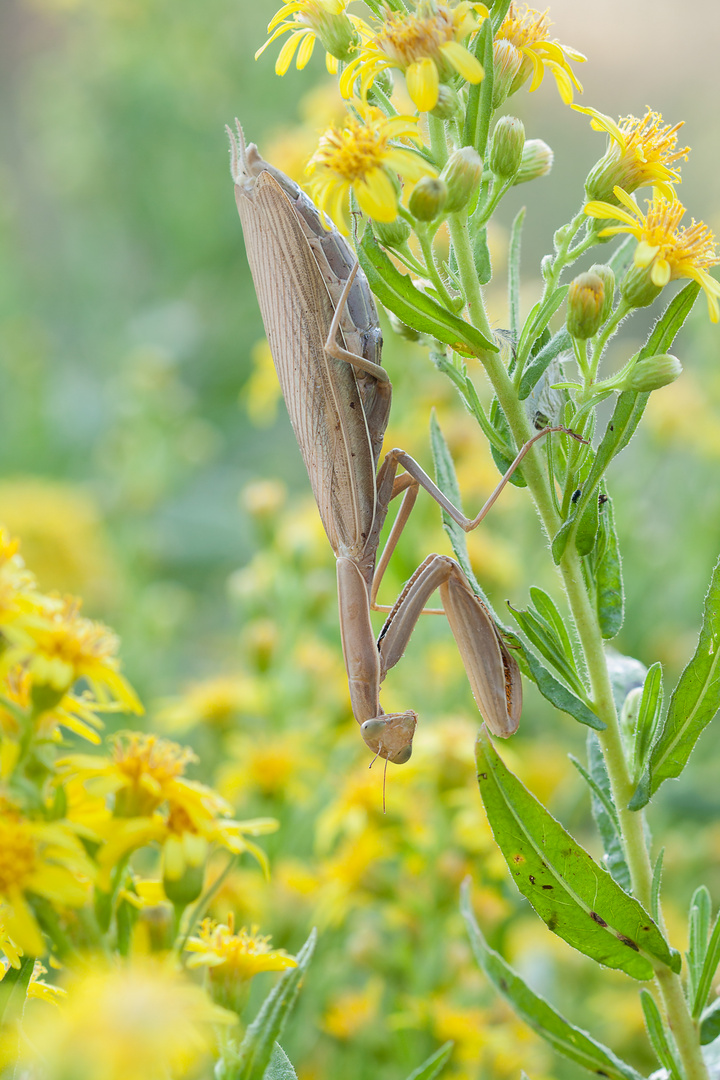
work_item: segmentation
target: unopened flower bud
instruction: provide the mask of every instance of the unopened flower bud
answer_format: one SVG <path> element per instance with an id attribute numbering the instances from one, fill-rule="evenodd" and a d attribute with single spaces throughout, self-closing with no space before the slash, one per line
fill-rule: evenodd
<path id="1" fill-rule="evenodd" d="M 632 370 L 625 381 L 625 388 L 631 390 L 639 392 L 649 392 L 667 385 L 676 380 L 682 372 L 682 365 L 676 357 L 670 354 L 661 354 L 640 360 Z"/>
<path id="2" fill-rule="evenodd" d="M 359 43 L 359 36 L 348 16 L 344 11 L 340 10 L 333 12 L 320 5 L 315 5 L 316 10 L 305 16 L 315 31 L 326 51 L 342 62 L 347 62 Z"/>
<path id="3" fill-rule="evenodd" d="M 503 39 L 495 41 L 493 45 L 493 96 L 492 107 L 495 111 L 517 87 L 516 83 L 522 67 L 523 56 L 512 43 Z"/>
<path id="4" fill-rule="evenodd" d="M 655 300 L 662 290 L 662 286 L 656 285 L 652 280 L 650 267 L 637 266 L 633 264 L 628 270 L 620 285 L 620 294 L 630 307 L 637 308 L 648 306 Z"/>
<path id="5" fill-rule="evenodd" d="M 588 272 L 578 275 L 570 284 L 567 299 L 567 330 L 576 339 L 587 339 L 594 336 L 602 324 L 605 295 L 604 282 L 598 274 Z"/>
<path id="6" fill-rule="evenodd" d="M 494 175 L 501 180 L 509 180 L 515 176 L 520 166 L 525 139 L 524 125 L 519 119 L 505 115 L 498 120 L 493 133 L 490 154 L 490 167 Z"/>
<path id="7" fill-rule="evenodd" d="M 448 197 L 448 189 L 443 179 L 426 176 L 420 179 L 411 193 L 408 204 L 409 211 L 415 218 L 421 221 L 432 221 L 442 213 Z"/>
<path id="8" fill-rule="evenodd" d="M 431 115 L 444 120 L 454 118 L 460 112 L 461 106 L 460 98 L 454 88 L 445 83 L 441 83 L 438 88 L 438 101 L 434 108 L 430 110 Z"/>
<path id="9" fill-rule="evenodd" d="M 447 200 L 444 208 L 446 213 L 454 213 L 464 208 L 476 190 L 481 180 L 483 169 L 483 162 L 476 150 L 471 147 L 467 146 L 453 152 L 449 158 L 441 174 L 441 178 L 447 186 Z"/>
<path id="10" fill-rule="evenodd" d="M 532 139 L 526 141 L 523 148 L 520 166 L 513 181 L 514 185 L 530 181 L 546 175 L 550 172 L 554 158 L 553 150 L 542 140 Z"/>
<path id="11" fill-rule="evenodd" d="M 373 229 L 378 239 L 384 246 L 392 248 L 399 248 L 408 240 L 412 230 L 409 224 L 402 216 L 398 215 L 393 222 L 385 222 L 373 221 Z"/>
<path id="12" fill-rule="evenodd" d="M 604 286 L 604 303 L 601 318 L 601 323 L 604 323 L 611 313 L 613 308 L 615 288 L 615 275 L 611 267 L 606 264 L 595 264 L 590 267 L 588 273 L 596 275 L 601 278 Z"/>

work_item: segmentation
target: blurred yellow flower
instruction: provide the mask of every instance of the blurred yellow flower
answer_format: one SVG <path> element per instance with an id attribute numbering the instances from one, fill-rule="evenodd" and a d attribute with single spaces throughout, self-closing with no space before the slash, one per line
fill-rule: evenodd
<path id="1" fill-rule="evenodd" d="M 495 89 L 494 102 L 500 91 L 500 101 L 516 91 L 532 76 L 530 91 L 536 90 L 542 82 L 546 68 L 554 76 L 563 103 L 570 104 L 573 99 L 573 87 L 582 93 L 582 87 L 567 61 L 584 62 L 586 57 L 577 51 L 548 38 L 551 23 L 546 12 L 541 13 L 525 4 L 521 7 L 511 2 L 508 12 L 495 37 L 494 48 L 494 61 L 497 85 Z"/>
<path id="2" fill-rule="evenodd" d="M 16 949 L 32 956 L 43 956 L 47 950 L 32 904 L 32 896 L 43 898 L 57 907 L 80 908 L 89 898 L 94 869 L 83 847 L 73 832 L 61 823 L 34 822 L 26 819 L 7 804 L 0 804 L 0 898 L 5 935 L 12 940 Z"/>
<path id="3" fill-rule="evenodd" d="M 0 628 L 7 627 L 23 615 L 39 606 L 41 599 L 37 591 L 34 575 L 25 568 L 24 562 L 19 553 L 19 541 L 11 537 L 5 528 L 0 524 Z"/>
<path id="4" fill-rule="evenodd" d="M 383 992 L 383 982 L 378 976 L 370 979 L 363 990 L 346 990 L 336 994 L 324 1013 L 321 1023 L 322 1029 L 339 1040 L 352 1040 L 377 1020 Z"/>
<path id="5" fill-rule="evenodd" d="M 23 954 L 23 950 L 15 943 L 6 928 L 4 919 L 5 909 L 4 903 L 0 903 L 0 948 L 9 965 L 17 969 L 20 967 L 20 958 Z"/>
<path id="6" fill-rule="evenodd" d="M 641 119 L 631 116 L 622 117 L 617 124 L 612 118 L 589 107 L 572 105 L 572 109 L 591 117 L 591 128 L 597 131 L 604 131 L 609 137 L 608 149 L 603 157 L 592 169 L 585 184 L 588 199 L 609 199 L 616 185 L 629 194 L 646 185 L 653 185 L 668 199 L 675 197 L 671 185 L 682 182 L 679 169 L 670 167 L 682 158 L 686 159 L 690 147 L 676 149 L 678 131 L 684 125 L 682 121 L 672 126 L 662 124 L 662 115 L 648 108 Z"/>
<path id="7" fill-rule="evenodd" d="M 297 961 L 282 949 L 271 949 L 270 936 L 258 935 L 258 927 L 253 926 L 249 933 L 244 926 L 236 933 L 233 914 L 229 912 L 226 925 L 209 918 L 203 920 L 198 935 L 189 938 L 185 949 L 192 954 L 187 961 L 188 968 L 206 968 L 208 972 L 208 983 L 212 999 L 239 1012 L 245 1003 L 248 984 L 255 975 L 267 971 L 281 971 L 297 966 Z"/>
<path id="8" fill-rule="evenodd" d="M 321 138 L 317 150 L 308 163 L 307 171 L 311 177 L 310 188 L 319 206 L 338 226 L 344 227 L 343 207 L 351 189 L 361 210 L 370 217 L 382 222 L 394 221 L 398 213 L 397 173 L 413 183 L 424 175 L 434 175 L 436 170 L 418 154 L 406 148 L 397 146 L 390 140 L 418 137 L 416 119 L 406 116 L 386 117 L 382 111 L 361 101 L 355 101 L 352 106 L 359 116 L 348 115 L 343 127 L 330 127 Z"/>
<path id="9" fill-rule="evenodd" d="M 142 713 L 142 706 L 129 684 L 120 673 L 117 657 L 118 639 L 108 627 L 80 615 L 81 600 L 69 597 L 44 597 L 42 608 L 7 626 L 4 631 L 10 642 L 4 664 L 25 663 L 35 684 L 45 686 L 61 697 L 80 679 L 86 680 L 100 704 L 115 701 L 134 713 Z"/>
<path id="10" fill-rule="evenodd" d="M 196 1069 L 214 1047 L 212 1025 L 234 1026 L 237 1017 L 212 1003 L 204 991 L 168 966 L 146 960 L 116 967 L 106 966 L 95 956 L 83 972 L 71 974 L 66 982 L 67 997 L 59 1009 L 34 1015 L 28 1020 L 25 1054 L 40 1059 L 46 1080 L 67 1080 L 69 1060 L 73 1062 L 77 1075 L 86 1080 L 166 1080 L 196 1076 Z"/>
<path id="11" fill-rule="evenodd" d="M 386 9 L 384 21 L 378 33 L 360 49 L 359 55 L 348 64 L 341 75 L 340 88 L 345 98 L 351 97 L 356 79 L 360 78 L 360 92 L 363 99 L 379 73 L 387 68 L 397 68 L 404 73 L 409 94 L 417 109 L 422 112 L 434 109 L 438 101 L 440 84 L 450 82 L 457 73 L 470 84 L 478 84 L 482 79 L 485 71 L 479 61 L 462 43 L 480 27 L 479 19 L 489 17 L 486 5 L 465 0 L 436 0 L 432 3 L 419 3 L 417 12 L 396 12 Z"/>
<path id="12" fill-rule="evenodd" d="M 231 728 L 241 715 L 264 713 L 265 707 L 265 690 L 259 681 L 244 674 L 222 676 L 217 676 L 189 684 L 181 696 L 160 702 L 154 711 L 157 724 L 166 730 L 183 731 L 197 724 L 208 725 L 221 731 Z"/>
<path id="13" fill-rule="evenodd" d="M 708 226 L 692 219 L 690 226 L 681 226 L 680 222 L 686 211 L 678 199 L 669 200 L 659 195 L 647 201 L 648 209 L 645 214 L 630 196 L 617 186 L 613 191 L 621 206 L 593 200 L 585 205 L 585 213 L 594 218 L 622 222 L 603 229 L 599 236 L 610 236 L 622 233 L 633 235 L 639 242 L 634 255 L 635 267 L 649 269 L 651 282 L 659 289 L 677 278 L 688 278 L 697 282 L 705 292 L 711 321 L 717 323 L 720 318 L 720 282 L 708 273 L 709 268 L 720 264 L 714 234 Z"/>

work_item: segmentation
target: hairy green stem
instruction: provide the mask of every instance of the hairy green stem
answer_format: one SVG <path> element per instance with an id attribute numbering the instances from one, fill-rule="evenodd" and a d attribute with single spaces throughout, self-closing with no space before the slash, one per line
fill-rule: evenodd
<path id="1" fill-rule="evenodd" d="M 634 787 L 626 758 L 596 610 L 590 598 L 581 558 L 570 543 L 561 561 L 560 568 L 570 608 L 584 656 L 590 682 L 595 712 L 608 726 L 599 735 L 613 795 L 619 816 L 623 843 L 634 894 L 647 910 L 651 908 L 652 868 L 645 841 L 643 812 L 629 812 L 628 806 Z M 698 1039 L 697 1029 L 692 1019 L 679 976 L 659 963 L 654 973 L 669 1027 L 673 1033 L 684 1072 L 684 1080 L 709 1080 Z M 481 359 L 518 446 L 527 441 L 533 433 L 526 411 L 498 354 L 486 353 Z M 474 269 L 466 224 L 455 219 L 450 229 L 459 271 L 472 320 L 481 332 L 488 333 L 489 327 Z M 523 473 L 548 537 L 553 537 L 561 523 L 547 476 L 534 446 L 523 461 Z"/>

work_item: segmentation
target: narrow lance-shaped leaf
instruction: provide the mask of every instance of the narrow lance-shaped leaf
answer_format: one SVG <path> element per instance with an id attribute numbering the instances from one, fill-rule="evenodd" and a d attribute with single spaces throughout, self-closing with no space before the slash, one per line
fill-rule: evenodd
<path id="1" fill-rule="evenodd" d="M 401 273 L 380 247 L 368 224 L 358 247 L 358 259 L 373 292 L 387 308 L 405 323 L 421 333 L 428 334 L 451 346 L 461 354 L 478 355 L 488 351 L 498 352 L 496 345 L 487 339 L 473 326 L 447 310 L 425 293 L 416 288 L 408 274 Z"/>
<path id="2" fill-rule="evenodd" d="M 479 788 L 493 833 L 518 887 L 551 930 L 580 952 L 609 967 L 617 968 L 640 980 L 652 978 L 656 964 L 662 963 L 675 970 L 679 969 L 680 957 L 673 954 L 658 928 L 639 902 L 625 893 L 609 873 L 596 862 L 505 766 L 492 745 L 486 731 L 482 728 L 476 747 Z"/>
<path id="3" fill-rule="evenodd" d="M 705 602 L 703 622 L 696 652 L 684 670 L 671 697 L 666 718 L 650 750 L 649 761 L 630 804 L 630 809 L 637 810 L 644 806 L 665 780 L 678 777 L 684 768 L 701 733 L 713 718 L 720 707 L 720 560 L 714 570 Z"/>
<path id="4" fill-rule="evenodd" d="M 605 730 L 607 725 L 591 711 L 588 705 L 557 680 L 552 675 L 533 652 L 527 648 L 516 635 L 503 630 L 507 645 L 515 650 L 514 654 L 523 673 L 536 684 L 541 694 L 555 707 L 566 713 L 579 722 L 595 730 Z"/>
<path id="5" fill-rule="evenodd" d="M 469 881 L 465 880 L 461 892 L 461 910 L 466 922 L 474 955 L 487 977 L 525 1023 L 552 1046 L 559 1053 L 597 1075 L 607 1077 L 611 1080 L 641 1080 L 640 1074 L 586 1032 L 572 1024 L 553 1008 L 549 1003 L 534 992 L 498 953 L 489 947 L 478 926 L 470 902 Z"/>
<path id="6" fill-rule="evenodd" d="M 608 774 L 599 741 L 594 734 L 588 733 L 587 741 L 588 773 L 591 786 L 591 805 L 592 813 L 602 840 L 607 866 L 613 877 L 626 892 L 631 892 L 631 877 L 625 858 L 617 811 L 614 803 Z"/>
<path id="7" fill-rule="evenodd" d="M 576 670 L 574 656 L 565 652 L 562 641 L 558 638 L 551 626 L 530 607 L 525 611 L 513 608 L 508 602 L 508 607 L 521 629 L 531 643 L 573 690 L 577 694 L 584 694 L 584 688 Z"/>
<path id="8" fill-rule="evenodd" d="M 708 946 L 712 908 L 710 895 L 706 886 L 701 885 L 695 891 L 691 899 L 688 918 L 689 940 L 688 950 L 686 954 L 688 974 L 688 997 L 693 1000 L 699 983 Z"/>
<path id="9" fill-rule="evenodd" d="M 697 984 L 692 1011 L 693 1018 L 697 1019 L 702 1013 L 709 996 L 720 959 L 720 913 L 715 921 L 705 955 L 702 969 Z"/>
<path id="10" fill-rule="evenodd" d="M 273 1048 L 269 1064 L 263 1076 L 263 1080 L 297 1080 L 297 1075 L 292 1064 L 280 1045 L 276 1042 Z"/>
<path id="11" fill-rule="evenodd" d="M 471 49 L 484 68 L 484 77 L 479 84 L 469 85 L 462 137 L 462 146 L 472 146 L 484 159 L 486 151 L 492 108 L 494 65 L 493 64 L 493 40 L 492 23 L 486 19 L 471 45 Z"/>
<path id="12" fill-rule="evenodd" d="M 576 511 L 576 519 L 583 513 L 609 463 L 629 442 L 642 416 L 649 394 L 638 394 L 632 391 L 623 391 L 618 396 L 614 411 L 596 453 L 595 460 L 585 483 Z M 666 353 L 691 310 L 700 288 L 696 282 L 690 282 L 672 300 L 656 324 L 647 342 L 639 352 L 638 359 Z M 554 540 L 552 550 L 556 564 L 562 558 L 570 531 L 563 525 Z"/>
<path id="13" fill-rule="evenodd" d="M 522 231 L 526 210 L 523 206 L 512 222 L 509 246 L 508 275 L 509 308 L 510 316 L 510 330 L 514 340 L 517 341 L 520 330 L 520 266 Z"/>
<path id="14" fill-rule="evenodd" d="M 518 355 L 524 357 L 529 348 L 548 325 L 552 317 L 562 304 L 570 286 L 564 285 L 557 288 L 546 298 L 544 302 L 535 306 L 526 321 L 517 346 Z"/>
<path id="15" fill-rule="evenodd" d="M 649 991 L 643 988 L 640 993 L 640 997 L 648 1036 L 660 1063 L 668 1073 L 668 1080 L 683 1080 L 683 1072 L 677 1065 L 656 1003 Z"/>
<path id="16" fill-rule="evenodd" d="M 497 398 L 493 398 L 490 410 L 490 420 L 492 424 L 499 432 L 501 437 L 508 446 L 512 446 L 513 442 L 509 426 L 506 418 Z M 514 457 L 514 452 L 506 456 L 497 450 L 496 445 L 491 445 L 491 451 L 493 459 L 499 471 L 503 474 L 508 470 Z M 522 473 L 522 465 L 513 472 L 509 482 L 520 488 L 528 486 Z"/>
<path id="17" fill-rule="evenodd" d="M 257 1016 L 247 1029 L 239 1049 L 232 1073 L 232 1080 L 261 1080 L 270 1061 L 276 1041 L 280 1035 L 288 1015 L 296 1001 L 301 983 L 315 948 L 317 934 L 314 929 L 297 956 L 297 967 L 286 970 L 265 1000 Z"/>
<path id="18" fill-rule="evenodd" d="M 407 1080 L 434 1080 L 442 1070 L 447 1062 L 452 1052 L 454 1045 L 453 1041 L 449 1041 L 444 1044 L 422 1064 L 419 1068 L 415 1070 L 408 1076 Z"/>
<path id="19" fill-rule="evenodd" d="M 521 400 L 525 400 L 531 393 L 533 389 L 549 366 L 561 353 L 569 351 L 572 347 L 572 339 L 566 328 L 562 328 L 539 351 L 528 363 L 522 375 L 518 391 L 518 395 Z"/>
<path id="20" fill-rule="evenodd" d="M 604 639 L 609 640 L 616 636 L 622 626 L 624 615 L 624 593 L 621 558 L 615 524 L 612 499 L 608 498 L 601 508 L 600 515 L 601 528 L 604 543 L 595 568 L 596 596 L 596 605 L 601 632 Z"/>

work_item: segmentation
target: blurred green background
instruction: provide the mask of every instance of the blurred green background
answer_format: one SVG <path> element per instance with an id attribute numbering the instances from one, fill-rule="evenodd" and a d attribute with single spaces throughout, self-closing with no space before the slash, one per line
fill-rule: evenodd
<path id="1" fill-rule="evenodd" d="M 386 708 L 422 707 L 417 757 L 389 780 L 389 817 L 380 815 L 380 774 L 368 776 L 346 696 L 335 610 L 334 568 L 282 403 L 278 408 L 263 358 L 262 327 L 249 275 L 229 177 L 224 125 L 237 115 L 268 157 L 286 148 L 305 96 L 325 74 L 319 49 L 307 72 L 275 78 L 273 50 L 253 61 L 277 2 L 161 0 L 2 0 L 0 17 L 0 517 L 19 537 L 42 586 L 81 594 L 88 614 L 109 622 L 122 636 L 125 671 L 151 709 L 148 723 L 196 745 L 203 761 L 198 775 L 217 783 L 242 813 L 276 813 L 284 827 L 268 845 L 278 873 L 267 889 L 249 869 L 226 900 L 288 948 L 297 948 L 316 918 L 325 929 L 324 943 L 287 1046 L 302 1076 L 401 1077 L 447 1036 L 458 1039 L 454 1076 L 517 1076 L 523 1060 L 534 1080 L 575 1075 L 524 1036 L 474 972 L 455 910 L 462 873 L 473 871 L 483 925 L 575 1021 L 580 979 L 598 1033 L 645 1065 L 634 989 L 621 977 L 598 978 L 591 964 L 547 936 L 509 886 L 487 835 L 472 778 L 473 704 L 446 626 L 439 619 L 422 626 L 383 695 Z M 646 663 L 662 659 L 671 685 L 694 647 L 702 600 L 720 545 L 720 349 L 702 300 L 675 349 L 687 369 L 681 381 L 653 396 L 645 424 L 609 478 L 625 556 L 627 619 L 616 647 Z M 658 108 L 669 122 L 687 118 L 680 142 L 693 146 L 680 195 L 692 215 L 720 230 L 717 5 L 643 2 L 596 5 L 560 0 L 551 10 L 558 39 L 586 53 L 584 103 L 616 116 Z M 493 322 L 506 326 L 503 252 L 509 223 L 520 205 L 529 204 L 524 251 L 526 310 L 538 298 L 539 260 L 581 200 L 583 178 L 605 145 L 583 117 L 564 108 L 549 77 L 540 90 L 507 103 L 557 154 L 552 176 L 511 194 L 494 234 Z M 455 453 L 467 508 L 477 507 L 496 481 L 481 439 L 422 350 L 394 341 L 385 350 L 396 398 L 386 445 L 401 445 L 429 467 L 428 414 L 434 404 Z M 717 761 L 720 737 L 711 730 L 682 782 L 667 787 L 651 817 L 658 833 L 672 822 L 665 863 L 674 924 L 701 879 L 720 896 Z M 553 717 L 529 688 L 523 726 L 507 753 L 523 777 L 596 850 L 584 792 L 565 755 L 582 753 L 584 734 L 568 717 Z M 518 491 L 510 491 L 470 543 L 476 569 L 499 609 L 506 596 L 524 606 L 529 582 L 557 590 L 536 521 Z M 437 512 L 423 499 L 384 586 L 387 600 L 429 550 L 448 550 Z M 613 355 L 618 364 L 637 346 L 645 322 L 632 323 Z"/>

